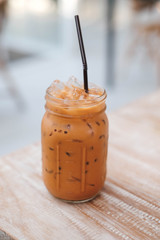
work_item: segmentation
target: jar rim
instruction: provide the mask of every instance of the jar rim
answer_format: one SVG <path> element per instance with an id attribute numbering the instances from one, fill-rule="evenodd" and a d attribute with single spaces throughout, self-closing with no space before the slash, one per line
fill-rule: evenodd
<path id="1" fill-rule="evenodd" d="M 107 97 L 107 94 L 105 89 L 103 89 L 103 93 L 100 95 L 99 95 L 93 99 L 82 99 L 84 100 L 80 99 L 82 100 L 76 99 L 66 99 L 58 98 L 50 94 L 49 89 L 50 91 L 50 87 L 48 87 L 46 91 L 46 94 L 45 99 L 55 103 L 59 105 L 62 105 L 68 108 L 81 107 L 79 108 L 83 107 L 87 107 L 91 106 L 96 105 L 105 101 Z"/>

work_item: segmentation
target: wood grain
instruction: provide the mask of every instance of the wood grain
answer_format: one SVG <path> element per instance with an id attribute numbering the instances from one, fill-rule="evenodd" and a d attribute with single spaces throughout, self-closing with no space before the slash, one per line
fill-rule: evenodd
<path id="1" fill-rule="evenodd" d="M 109 148 L 107 178 L 103 189 L 97 198 L 88 203 L 80 204 L 68 204 L 56 199 L 49 194 L 43 183 L 41 175 L 41 155 L 40 144 L 35 144 L 12 154 L 0 158 L 0 229 L 6 232 L 12 236 L 17 240 L 40 240 L 63 239 L 67 240 L 74 239 L 92 239 L 101 240 L 105 239 L 110 240 L 114 239 L 135 240 L 139 239 L 152 240 L 160 240 L 160 91 L 159 91 L 147 97 L 114 113 L 109 116 L 110 128 Z"/>

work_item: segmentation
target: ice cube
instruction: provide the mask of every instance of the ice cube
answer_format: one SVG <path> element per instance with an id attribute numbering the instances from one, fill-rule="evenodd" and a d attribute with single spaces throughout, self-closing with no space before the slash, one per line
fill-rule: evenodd
<path id="1" fill-rule="evenodd" d="M 57 98 L 59 98 L 65 100 L 81 100 L 85 102 L 88 100 L 94 99 L 98 97 L 96 96 L 99 95 L 99 96 L 103 94 L 103 89 L 99 88 L 96 84 L 92 83 L 89 83 L 89 91 L 90 92 L 86 93 L 82 84 L 78 82 L 78 81 L 73 75 L 67 82 L 66 84 L 65 84 L 59 80 L 55 80 L 51 85 L 48 90 L 51 95 Z"/>
<path id="2" fill-rule="evenodd" d="M 50 94 L 56 97 L 60 97 L 61 92 L 63 91 L 65 87 L 64 83 L 59 80 L 54 80 L 51 85 L 49 90 Z"/>
<path id="3" fill-rule="evenodd" d="M 103 89 L 102 89 L 95 84 L 93 83 L 89 83 L 89 93 L 90 97 L 92 95 L 101 95 L 103 93 Z"/>
<path id="4" fill-rule="evenodd" d="M 59 80 L 54 80 L 52 84 L 51 85 L 52 89 L 57 90 L 63 90 L 65 86 L 64 83 Z"/>
<path id="5" fill-rule="evenodd" d="M 82 84 L 79 83 L 77 79 L 77 77 L 76 79 L 73 75 L 72 77 L 70 77 L 66 84 L 68 87 L 73 88 L 82 88 Z"/>

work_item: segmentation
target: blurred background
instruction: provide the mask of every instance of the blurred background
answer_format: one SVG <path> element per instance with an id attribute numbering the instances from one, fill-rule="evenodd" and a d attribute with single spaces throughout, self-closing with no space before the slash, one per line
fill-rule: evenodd
<path id="1" fill-rule="evenodd" d="M 156 0 L 55 0 L 0 0 L 0 155 L 6 154 L 17 149 L 34 142 L 40 141 L 40 126 L 42 117 L 44 113 L 44 106 L 45 102 L 44 98 L 46 89 L 55 78 L 66 82 L 71 75 L 75 75 L 82 82 L 82 66 L 74 19 L 74 14 L 79 14 L 80 17 L 89 69 L 89 80 L 104 87 L 107 91 L 108 95 L 107 104 L 108 112 L 114 111 L 135 100 L 158 89 L 160 84 L 160 2 Z"/>

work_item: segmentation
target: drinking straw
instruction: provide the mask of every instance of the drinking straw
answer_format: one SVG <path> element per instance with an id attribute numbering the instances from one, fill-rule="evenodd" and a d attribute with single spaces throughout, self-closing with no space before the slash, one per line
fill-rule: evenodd
<path id="1" fill-rule="evenodd" d="M 79 17 L 77 14 L 75 17 L 75 19 L 77 32 L 79 43 L 80 50 L 82 59 L 83 69 L 84 84 L 84 88 L 87 93 L 88 91 L 88 76 L 87 72 L 88 68 L 87 63 L 85 51 L 84 47 L 82 34 L 81 29 Z"/>

